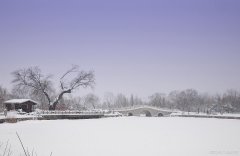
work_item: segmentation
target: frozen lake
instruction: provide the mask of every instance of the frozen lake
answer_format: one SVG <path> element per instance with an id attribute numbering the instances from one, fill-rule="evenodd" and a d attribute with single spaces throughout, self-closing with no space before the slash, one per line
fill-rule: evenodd
<path id="1" fill-rule="evenodd" d="M 49 156 L 51 152 L 53 156 L 134 156 L 196 156 L 215 155 L 240 156 L 240 120 L 220 119 L 187 118 L 173 117 L 151 118 L 143 117 L 120 117 L 118 118 L 88 119 L 89 120 L 72 120 L 38 121 L 26 121 L 13 124 L 4 123 L 0 125 L 0 142 L 5 143 L 9 140 L 13 151 L 13 156 L 23 153 L 19 142 L 16 135 L 17 130 L 22 140 L 29 151 L 35 150 L 38 156 Z"/>

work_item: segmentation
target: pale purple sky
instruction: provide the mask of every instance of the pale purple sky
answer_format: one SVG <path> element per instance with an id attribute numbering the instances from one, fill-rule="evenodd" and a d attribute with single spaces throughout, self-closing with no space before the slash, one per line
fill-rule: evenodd
<path id="1" fill-rule="evenodd" d="M 188 88 L 194 88 L 202 92 L 218 93 L 231 88 L 240 90 L 240 0 L 234 0 L 120 0 L 49 0 L 43 0 L 39 1 L 31 0 L 0 0 L 0 85 L 11 89 L 11 72 L 20 68 L 32 66 L 38 66 L 46 73 L 56 74 L 56 78 L 73 64 L 77 64 L 84 69 L 94 69 L 96 76 L 96 86 L 94 92 L 101 96 L 106 92 L 121 93 L 128 95 L 132 93 L 141 97 L 146 97 L 155 92 L 168 92 L 174 90 L 180 90 Z"/>

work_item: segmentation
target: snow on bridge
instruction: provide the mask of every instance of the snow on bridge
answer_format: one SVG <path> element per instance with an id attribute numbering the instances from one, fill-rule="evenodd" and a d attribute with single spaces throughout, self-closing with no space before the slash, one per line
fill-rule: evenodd
<path id="1" fill-rule="evenodd" d="M 161 116 L 165 116 L 169 115 L 173 112 L 172 110 L 159 108 L 156 107 L 143 105 L 144 106 L 137 106 L 124 108 L 118 109 L 113 110 L 120 113 L 124 114 L 122 115 L 131 116 L 149 116 L 147 117 L 153 116 L 157 117 Z"/>

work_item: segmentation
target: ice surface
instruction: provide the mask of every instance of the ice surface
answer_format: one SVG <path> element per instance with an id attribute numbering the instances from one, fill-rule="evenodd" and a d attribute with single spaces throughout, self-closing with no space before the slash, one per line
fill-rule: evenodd
<path id="1" fill-rule="evenodd" d="M 18 132 L 29 151 L 33 149 L 37 152 L 39 156 L 48 155 L 53 151 L 53 156 L 134 156 L 202 156 L 223 155 L 240 156 L 240 120 L 222 119 L 189 118 L 173 117 L 168 117 L 156 118 L 152 117 L 148 118 L 144 117 L 119 117 L 117 118 L 110 118 L 79 120 L 63 120 L 41 121 L 25 121 L 14 124 L 5 123 L 0 125 L 0 142 L 9 142 L 12 146 L 15 155 L 20 155 L 17 153 L 23 153 L 19 142 L 15 133 Z"/>

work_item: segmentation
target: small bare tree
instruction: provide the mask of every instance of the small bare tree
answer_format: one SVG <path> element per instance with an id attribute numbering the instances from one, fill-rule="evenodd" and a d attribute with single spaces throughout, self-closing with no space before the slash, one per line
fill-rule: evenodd
<path id="1" fill-rule="evenodd" d="M 13 83 L 15 83 L 17 87 L 21 88 L 25 88 L 29 89 L 32 93 L 37 95 L 41 94 L 45 96 L 48 102 L 49 108 L 49 110 L 55 110 L 56 106 L 63 97 L 64 94 L 68 93 L 72 93 L 72 91 L 82 87 L 84 88 L 91 87 L 95 84 L 94 73 L 93 71 L 88 71 L 88 72 L 81 70 L 80 71 L 78 66 L 74 65 L 74 66 L 65 72 L 60 79 L 59 84 L 60 82 L 60 91 L 58 95 L 56 96 L 53 95 L 54 90 L 53 89 L 53 84 L 51 80 L 52 76 L 48 75 L 46 76 L 42 74 L 40 69 L 37 67 L 31 67 L 26 69 L 22 69 L 14 71 L 13 74 L 14 78 Z M 69 82 L 67 79 L 74 75 L 74 78 L 73 76 Z"/>
<path id="2" fill-rule="evenodd" d="M 5 100 L 7 100 L 9 97 L 9 93 L 8 95 L 7 89 L 6 89 L 1 86 L 0 87 L 0 111 L 1 113 L 4 109 L 4 104 L 3 104 Z"/>
<path id="3" fill-rule="evenodd" d="M 163 93 L 156 93 L 154 94 L 150 96 L 149 97 L 149 101 L 150 99 L 149 104 L 157 107 L 166 107 L 166 95 Z"/>
<path id="4" fill-rule="evenodd" d="M 84 98 L 84 104 L 88 109 L 90 106 L 94 109 L 96 109 L 96 105 L 100 104 L 99 103 L 99 97 L 91 93 L 87 94 Z"/>
<path id="5" fill-rule="evenodd" d="M 104 98 L 104 100 L 103 105 L 104 105 L 109 109 L 113 107 L 115 98 L 113 93 L 109 92 L 107 93 L 105 93 Z"/>

